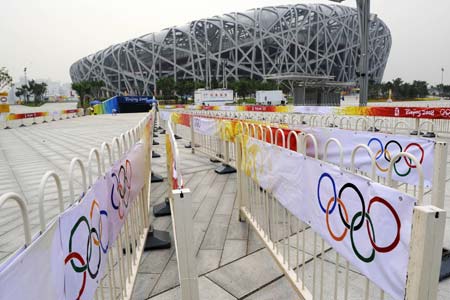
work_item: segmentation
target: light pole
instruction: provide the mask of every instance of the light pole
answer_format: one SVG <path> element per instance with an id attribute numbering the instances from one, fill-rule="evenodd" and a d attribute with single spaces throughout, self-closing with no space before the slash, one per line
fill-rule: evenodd
<path id="1" fill-rule="evenodd" d="M 444 89 L 443 81 L 444 77 L 444 70 L 445 72 L 444 68 L 441 68 L 441 97 L 443 97 Z"/>
<path id="2" fill-rule="evenodd" d="M 25 98 L 27 103 L 29 102 L 28 99 L 29 101 L 28 96 L 28 87 L 27 72 L 27 67 L 24 67 L 24 76 L 26 88 L 25 91 Z"/>
<path id="3" fill-rule="evenodd" d="M 369 29 L 370 7 L 370 0 L 356 0 L 357 4 L 359 22 L 360 42 L 360 54 L 359 69 L 358 73 L 359 77 L 360 93 L 360 106 L 367 106 L 368 96 L 368 79 L 369 57 L 368 53 L 369 41 Z M 346 0 L 331 0 L 329 1 L 336 2 L 340 3 Z"/>

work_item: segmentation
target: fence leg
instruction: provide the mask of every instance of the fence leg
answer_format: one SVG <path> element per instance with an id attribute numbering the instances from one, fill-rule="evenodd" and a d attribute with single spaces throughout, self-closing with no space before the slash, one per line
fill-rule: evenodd
<path id="1" fill-rule="evenodd" d="M 406 290 L 406 295 L 405 299 L 410 300 L 420 300 L 424 299 L 431 300 L 437 299 L 437 294 L 439 279 L 439 274 L 443 241 L 443 237 L 445 228 L 446 212 L 439 208 L 432 206 L 416 206 L 414 210 L 413 222 L 410 245 L 411 245 Z"/>
<path id="2" fill-rule="evenodd" d="M 415 119 L 415 130 L 411 131 L 410 134 L 411 135 L 423 135 L 423 133 L 421 132 L 419 132 L 420 126 L 420 119 L 416 118 L 418 119 Z"/>
<path id="3" fill-rule="evenodd" d="M 243 176 L 241 167 L 242 159 L 242 150 L 241 146 L 242 142 L 241 136 L 237 136 L 236 139 L 235 143 L 236 147 L 236 156 L 237 178 L 237 199 L 239 211 L 239 221 L 241 222 L 245 222 L 246 218 L 244 212 L 240 209 L 246 205 L 246 201 L 244 190 L 243 181 L 242 183 L 243 177 L 241 176 Z"/>
<path id="4" fill-rule="evenodd" d="M 446 181 L 446 176 L 447 156 L 448 146 L 446 142 L 439 141 L 435 143 L 434 157 L 433 178 L 432 195 L 431 199 L 433 200 L 431 204 L 439 208 L 444 209 L 445 191 Z"/>
<path id="5" fill-rule="evenodd" d="M 191 142 L 191 153 L 194 154 L 195 154 L 195 150 L 196 144 L 195 139 L 194 122 L 194 117 L 195 116 L 191 115 L 191 124 L 190 128 Z"/>
<path id="6" fill-rule="evenodd" d="M 193 225 L 192 196 L 189 189 L 184 189 L 182 190 L 173 190 L 173 199 L 171 199 L 172 215 L 172 224 L 175 243 L 178 267 L 179 278 L 181 290 L 181 299 L 186 300 L 199 300 L 198 276 L 196 268 L 196 261 L 194 247 Z"/>
<path id="7" fill-rule="evenodd" d="M 225 150 L 224 159 L 224 163 L 216 169 L 215 170 L 216 173 L 221 175 L 226 174 L 235 173 L 236 171 L 236 169 L 229 165 L 229 148 L 231 144 L 230 142 L 226 141 L 225 144 Z"/>

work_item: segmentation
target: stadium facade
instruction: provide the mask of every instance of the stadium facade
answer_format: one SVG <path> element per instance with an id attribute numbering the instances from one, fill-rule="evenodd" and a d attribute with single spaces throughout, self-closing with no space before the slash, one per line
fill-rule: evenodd
<path id="1" fill-rule="evenodd" d="M 263 79 L 270 75 L 285 74 L 300 74 L 326 76 L 333 76 L 337 82 L 353 82 L 357 80 L 357 73 L 359 45 L 359 23 L 356 9 L 339 5 L 306 4 L 257 8 L 241 13 L 237 12 L 191 22 L 185 25 L 168 28 L 156 33 L 151 33 L 107 48 L 77 61 L 70 67 L 70 74 L 73 82 L 84 80 L 104 80 L 108 94 L 124 92 L 139 94 L 151 94 L 158 79 L 164 77 L 172 77 L 176 80 L 192 80 L 206 82 L 213 80 L 238 80 L 242 78 Z M 378 18 L 373 18 L 370 23 L 369 38 L 369 78 L 377 82 L 382 79 L 392 43 L 390 31 L 383 21 Z"/>

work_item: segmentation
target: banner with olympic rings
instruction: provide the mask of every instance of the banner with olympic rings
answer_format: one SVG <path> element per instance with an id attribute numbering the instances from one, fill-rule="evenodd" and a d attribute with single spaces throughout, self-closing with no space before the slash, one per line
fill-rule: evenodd
<path id="1" fill-rule="evenodd" d="M 66 299 L 93 299 L 99 280 L 103 277 L 108 258 L 107 253 L 113 239 L 111 239 L 110 225 L 112 220 L 111 212 L 108 214 L 108 199 L 107 178 L 100 178 L 82 200 L 82 201 L 72 208 L 66 211 L 60 218 L 61 243 L 63 255 L 65 291 Z"/>
<path id="2" fill-rule="evenodd" d="M 344 159 L 343 163 L 345 168 L 350 168 L 351 164 L 351 154 L 355 147 L 361 144 L 369 146 L 376 158 L 376 171 L 378 176 L 386 177 L 391 159 L 401 152 L 407 152 L 415 156 L 422 165 L 425 187 L 432 187 L 434 159 L 434 149 L 435 143 L 433 140 L 417 137 L 370 132 L 358 132 L 334 128 L 316 128 L 301 126 L 294 126 L 303 132 L 312 134 L 316 139 L 318 144 L 319 158 L 324 158 L 325 144 L 330 138 L 334 138 L 341 142 L 343 149 Z M 397 181 L 414 185 L 418 185 L 419 179 L 417 168 L 411 160 L 405 157 L 396 160 L 392 174 L 392 178 Z M 365 172 L 371 172 L 371 159 L 365 150 L 361 149 L 356 153 L 355 160 L 355 167 Z M 339 164 L 339 150 L 335 143 L 331 143 L 328 148 L 327 157 L 328 161 Z M 307 152 L 308 156 L 314 156 L 314 149 L 310 139 L 307 142 Z"/>
<path id="3" fill-rule="evenodd" d="M 110 231 L 111 233 L 110 238 L 114 241 L 119 233 L 124 223 L 132 201 L 136 198 L 144 185 L 145 171 L 145 146 L 141 143 L 137 143 L 122 159 L 114 164 L 109 172 L 106 173 L 107 183 L 107 195 L 108 211 L 110 214 Z"/>
<path id="4" fill-rule="evenodd" d="M 271 192 L 279 202 L 298 218 L 310 226 L 331 246 L 374 283 L 395 299 L 403 299 L 406 284 L 413 211 L 416 199 L 399 191 L 382 185 L 361 176 L 344 171 L 338 167 L 256 139 L 244 135 L 241 170 L 255 181 L 263 188 Z"/>
<path id="5" fill-rule="evenodd" d="M 194 132 L 198 133 L 202 135 L 210 136 L 214 136 L 216 135 L 218 130 L 217 119 L 211 118 L 206 118 L 194 117 L 193 120 L 193 126 Z"/>
<path id="6" fill-rule="evenodd" d="M 59 231 L 59 219 L 56 219 L 43 233 L 36 237 L 30 245 L 4 263 L 0 269 L 0 300 L 21 300 L 36 299 L 57 300 L 64 299 L 64 267 L 63 263 L 55 264 L 55 262 L 62 262 L 64 259 L 61 247 L 61 243 Z"/>
<path id="7" fill-rule="evenodd" d="M 116 240 L 124 224 L 128 211 L 144 186 L 145 170 L 145 148 L 142 141 L 135 145 L 101 177 L 94 184 L 78 203 L 69 208 L 63 213 L 50 225 L 46 231 L 33 240 L 32 244 L 6 262 L 0 269 L 0 300 L 6 300 L 15 299 L 19 300 L 38 299 L 54 300 L 67 299 L 93 299 L 100 280 L 104 274 L 108 259 L 107 255 L 111 246 Z"/>

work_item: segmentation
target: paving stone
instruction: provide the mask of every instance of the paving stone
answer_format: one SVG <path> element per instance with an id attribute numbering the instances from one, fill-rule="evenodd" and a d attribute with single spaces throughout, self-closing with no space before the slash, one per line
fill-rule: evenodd
<path id="1" fill-rule="evenodd" d="M 222 250 L 199 250 L 199 251 L 196 258 L 197 260 L 197 273 L 200 275 L 207 273 L 218 268 L 222 253 Z"/>
<path id="2" fill-rule="evenodd" d="M 232 300 L 236 298 L 231 295 L 224 290 L 206 277 L 199 277 L 199 295 L 201 300 Z M 175 288 L 170 290 L 166 292 L 151 298 L 151 299 L 156 300 L 177 300 L 181 299 L 181 291 L 179 286 Z"/>
<path id="3" fill-rule="evenodd" d="M 246 255 L 247 251 L 247 241 L 245 240 L 226 240 L 224 245 L 222 257 L 220 263 L 221 266 L 240 258 Z"/>
<path id="4" fill-rule="evenodd" d="M 281 275 L 279 269 L 267 250 L 264 249 L 245 257 L 208 274 L 207 277 L 236 297 L 240 298 L 258 289 L 262 286 L 270 282 Z"/>
<path id="5" fill-rule="evenodd" d="M 160 275 L 154 274 L 138 273 L 136 279 L 131 299 L 136 300 L 141 300 L 149 298 L 150 296 L 151 291 L 154 287 Z"/>
<path id="6" fill-rule="evenodd" d="M 249 296 L 242 299 L 251 300 L 273 300 L 277 299 L 290 300 L 298 300 L 298 295 L 294 291 L 288 280 L 284 277 L 264 287 L 260 290 Z"/>

